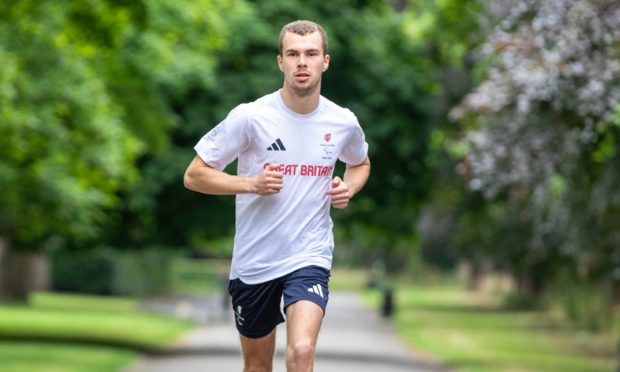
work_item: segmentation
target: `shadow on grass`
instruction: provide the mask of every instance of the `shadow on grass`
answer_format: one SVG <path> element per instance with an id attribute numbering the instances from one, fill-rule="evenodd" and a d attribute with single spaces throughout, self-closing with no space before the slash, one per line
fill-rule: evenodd
<path id="1" fill-rule="evenodd" d="M 530 310 L 514 310 L 507 308 L 497 308 L 479 305 L 453 305 L 426 304 L 422 305 L 412 305 L 407 307 L 403 307 L 403 309 L 421 310 L 443 312 L 466 313 L 498 314 L 503 314 L 525 312 L 532 311 Z"/>

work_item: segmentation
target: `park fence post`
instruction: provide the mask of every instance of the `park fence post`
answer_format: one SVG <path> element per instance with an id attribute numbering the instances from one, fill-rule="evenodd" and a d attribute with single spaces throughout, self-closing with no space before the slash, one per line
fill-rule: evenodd
<path id="1" fill-rule="evenodd" d="M 386 287 L 383 290 L 382 313 L 384 317 L 388 318 L 392 316 L 394 311 L 394 293 L 392 288 Z"/>

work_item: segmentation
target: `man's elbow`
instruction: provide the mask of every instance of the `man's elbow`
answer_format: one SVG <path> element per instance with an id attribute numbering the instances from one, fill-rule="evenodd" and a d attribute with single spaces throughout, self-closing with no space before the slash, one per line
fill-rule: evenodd
<path id="1" fill-rule="evenodd" d="M 183 181 L 184 187 L 190 190 L 195 191 L 196 189 L 196 185 L 195 178 L 192 173 L 190 169 L 188 169 L 185 173 L 183 179 Z"/>
<path id="2" fill-rule="evenodd" d="M 367 156 L 362 162 L 356 165 L 347 165 L 347 168 L 357 168 L 359 167 L 360 169 L 365 168 L 369 171 L 371 166 L 370 160 Z"/>

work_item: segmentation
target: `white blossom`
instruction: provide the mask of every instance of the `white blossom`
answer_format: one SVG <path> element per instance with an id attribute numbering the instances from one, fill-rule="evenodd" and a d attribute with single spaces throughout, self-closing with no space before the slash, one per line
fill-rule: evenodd
<path id="1" fill-rule="evenodd" d="M 570 178 L 582 171 L 580 160 L 599 139 L 601 129 L 610 124 L 613 116 L 620 108 L 620 0 L 480 0 L 486 2 L 487 16 L 481 23 L 488 29 L 486 40 L 474 53 L 478 60 L 493 61 L 486 74 L 486 78 L 451 111 L 450 117 L 456 120 L 472 114 L 478 119 L 478 129 L 467 133 L 464 141 L 469 149 L 467 160 L 471 179 L 468 186 L 492 198 L 504 189 L 522 195 L 523 189 L 528 195 L 528 201 L 539 214 L 534 216 L 537 235 L 533 239 L 533 245 L 557 226 L 567 226 L 569 220 L 577 216 L 570 203 L 557 201 L 561 197 L 549 191 L 555 176 Z M 613 182 L 619 181 L 617 177 L 607 176 L 592 186 L 601 193 L 590 204 L 593 211 L 602 215 L 609 200 L 599 197 L 604 190 L 614 190 Z M 574 247 L 566 245 L 565 252 L 573 251 Z"/>

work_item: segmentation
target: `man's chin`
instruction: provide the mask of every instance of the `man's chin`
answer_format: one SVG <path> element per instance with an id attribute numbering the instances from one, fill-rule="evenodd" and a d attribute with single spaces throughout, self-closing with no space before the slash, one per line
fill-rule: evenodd
<path id="1" fill-rule="evenodd" d="M 316 92 L 316 91 L 319 86 L 319 84 L 315 84 L 306 86 L 301 86 L 293 84 L 290 84 L 291 89 L 296 96 L 301 98 L 310 96 Z"/>
<path id="2" fill-rule="evenodd" d="M 316 90 L 318 86 L 319 85 L 312 85 L 314 86 L 303 87 L 295 86 L 291 86 L 293 92 L 296 96 L 301 97 L 307 97 L 312 95 Z"/>

